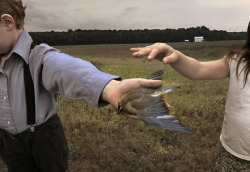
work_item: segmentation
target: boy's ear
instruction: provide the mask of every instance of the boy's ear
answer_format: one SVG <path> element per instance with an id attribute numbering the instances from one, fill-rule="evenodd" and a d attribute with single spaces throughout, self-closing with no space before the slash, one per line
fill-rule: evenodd
<path id="1" fill-rule="evenodd" d="M 7 14 L 2 14 L 1 17 L 1 21 L 5 27 L 9 30 L 13 30 L 11 29 L 15 28 L 15 21 L 13 17 L 11 15 Z"/>

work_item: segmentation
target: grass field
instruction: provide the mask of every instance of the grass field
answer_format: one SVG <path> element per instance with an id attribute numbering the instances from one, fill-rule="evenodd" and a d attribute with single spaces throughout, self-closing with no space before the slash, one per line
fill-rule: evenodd
<path id="1" fill-rule="evenodd" d="M 219 137 L 221 130 L 224 112 L 224 108 L 228 85 L 228 79 L 217 81 L 194 81 L 184 78 L 170 67 L 164 65 L 157 61 L 148 61 L 145 59 L 136 59 L 132 58 L 128 48 L 149 45 L 147 44 L 132 45 L 103 45 L 81 46 L 61 46 L 57 48 L 75 57 L 90 61 L 98 68 L 102 71 L 112 74 L 121 76 L 123 79 L 135 77 L 146 77 L 157 70 L 162 69 L 166 72 L 163 78 L 164 85 L 169 86 L 180 86 L 181 90 L 175 90 L 168 94 L 165 98 L 172 107 L 170 114 L 177 117 L 182 123 L 192 129 L 194 134 L 190 135 L 146 125 L 140 121 L 125 118 L 116 114 L 116 110 L 109 106 L 100 109 L 81 101 L 74 101 L 68 100 L 63 97 L 58 98 L 58 113 L 62 120 L 69 143 L 70 152 L 69 171 L 135 171 L 150 171 L 154 172 L 165 171 L 177 172 L 188 171 L 202 172 L 212 171 L 219 145 Z M 188 55 L 202 61 L 219 59 L 230 50 L 238 50 L 243 46 L 244 41 L 228 41 L 226 42 L 184 43 L 171 43 L 170 45 Z M 2 164 L 0 171 L 5 168 Z"/>

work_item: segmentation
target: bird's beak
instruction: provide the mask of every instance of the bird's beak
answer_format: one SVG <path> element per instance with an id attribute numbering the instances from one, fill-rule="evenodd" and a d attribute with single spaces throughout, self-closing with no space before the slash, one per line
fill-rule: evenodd
<path id="1" fill-rule="evenodd" d="M 119 102 L 118 103 L 118 109 L 117 113 L 119 116 L 120 112 L 121 114 L 122 108 Z"/>

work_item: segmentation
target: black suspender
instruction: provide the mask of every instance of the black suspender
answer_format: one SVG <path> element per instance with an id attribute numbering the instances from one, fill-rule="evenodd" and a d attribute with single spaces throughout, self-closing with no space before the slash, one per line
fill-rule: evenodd
<path id="1" fill-rule="evenodd" d="M 31 132 L 34 132 L 34 127 L 36 115 L 35 108 L 35 100 L 34 85 L 30 71 L 28 64 L 23 60 L 24 79 L 25 87 L 26 100 L 27 118 L 27 125 L 31 126 L 30 128 Z M 35 44 L 33 42 L 31 45 L 30 51 L 34 48 Z"/>

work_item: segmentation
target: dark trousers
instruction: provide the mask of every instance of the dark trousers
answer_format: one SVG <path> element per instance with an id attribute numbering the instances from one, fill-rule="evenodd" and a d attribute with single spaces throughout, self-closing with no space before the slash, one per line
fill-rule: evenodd
<path id="1" fill-rule="evenodd" d="M 0 155 L 3 160 L 6 164 L 10 172 L 61 172 L 66 171 L 67 167 L 68 153 L 68 145 L 61 122 L 57 114 L 55 114 L 48 120 L 43 124 L 36 127 L 34 132 L 30 132 L 29 129 L 21 133 L 14 135 L 5 131 L 0 128 Z"/>

